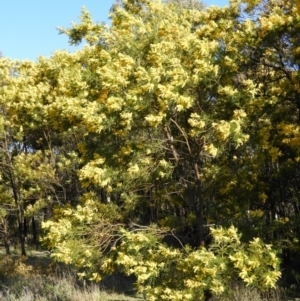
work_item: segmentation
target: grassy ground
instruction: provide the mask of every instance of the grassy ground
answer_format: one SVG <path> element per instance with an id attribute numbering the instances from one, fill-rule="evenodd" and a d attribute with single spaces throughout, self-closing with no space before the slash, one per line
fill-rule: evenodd
<path id="1" fill-rule="evenodd" d="M 118 292 L 122 291 L 125 292 L 129 290 L 129 285 L 126 281 L 122 281 L 116 276 L 101 285 L 91 284 L 85 285 L 77 279 L 76 274 L 72 269 L 53 263 L 47 253 L 31 251 L 25 259 L 13 254 L 10 258 L 0 253 L 0 301 L 79 301 L 141 301 L 142 299 L 135 296 L 130 296 L 123 294 L 114 292 L 114 290 Z M 108 285 L 113 283 L 114 281 L 114 285 Z"/>
<path id="2" fill-rule="evenodd" d="M 100 289 L 99 286 L 93 285 L 83 288 L 76 285 L 71 277 L 67 275 L 63 278 L 59 279 L 55 278 L 32 277 L 31 279 L 26 279 L 23 277 L 18 279 L 14 277 L 14 284 L 10 283 L 9 286 L 3 285 L 0 294 L 0 300 L 11 301 L 59 301 L 125 301 L 137 301 L 139 299 L 119 294 L 105 292 Z"/>

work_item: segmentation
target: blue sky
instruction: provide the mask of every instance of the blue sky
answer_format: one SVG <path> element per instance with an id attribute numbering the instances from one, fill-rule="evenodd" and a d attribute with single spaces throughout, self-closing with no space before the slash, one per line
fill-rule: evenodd
<path id="1" fill-rule="evenodd" d="M 91 13 L 94 21 L 101 22 L 107 22 L 110 7 L 116 1 L 112 0 L 67 0 L 63 1 L 55 0 L 7 0 L 1 1 L 0 16 L 0 50 L 5 57 L 9 57 L 13 59 L 26 59 L 35 60 L 39 55 L 50 56 L 52 52 L 58 49 L 66 49 L 71 52 L 77 49 L 73 46 L 69 46 L 67 37 L 63 35 L 59 35 L 56 26 L 70 27 L 72 21 L 79 23 L 78 15 L 80 15 L 81 7 L 85 6 Z M 228 4 L 228 0 L 207 0 L 203 1 L 208 5 L 213 5 L 224 6 Z"/>

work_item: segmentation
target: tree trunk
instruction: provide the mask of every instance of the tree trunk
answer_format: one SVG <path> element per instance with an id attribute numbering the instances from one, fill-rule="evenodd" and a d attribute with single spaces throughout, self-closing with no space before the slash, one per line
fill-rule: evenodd
<path id="1" fill-rule="evenodd" d="M 13 168 L 12 166 L 9 174 L 15 202 L 15 204 L 17 211 L 18 228 L 18 232 L 19 240 L 21 248 L 21 254 L 22 256 L 26 256 L 25 245 L 25 238 L 23 228 L 24 217 L 23 212 L 23 208 L 21 200 L 22 200 L 20 193 L 19 185 L 17 185 L 18 181 L 14 175 Z"/>
<path id="2" fill-rule="evenodd" d="M 195 226 L 195 244 L 197 247 L 202 246 L 205 244 L 204 237 L 204 226 L 203 228 L 204 221 L 203 206 L 204 208 L 203 200 L 201 194 L 201 183 L 197 183 L 192 187 L 188 188 L 188 195 L 189 201 L 191 205 L 192 210 L 196 217 Z"/>
<path id="3" fill-rule="evenodd" d="M 8 230 L 7 221 L 4 217 L 2 222 L 3 224 L 3 239 L 6 252 L 6 255 L 10 255 L 10 247 L 9 234 Z"/>
<path id="4" fill-rule="evenodd" d="M 32 227 L 33 241 L 33 245 L 34 243 L 37 251 L 38 248 L 38 243 L 37 232 L 36 223 L 34 217 L 32 217 Z"/>
<path id="5" fill-rule="evenodd" d="M 23 216 L 21 215 L 23 215 L 21 211 L 19 211 L 18 216 L 18 225 L 19 235 L 19 239 L 21 250 L 21 254 L 22 256 L 26 256 L 25 243 L 25 239 L 24 230 Z"/>

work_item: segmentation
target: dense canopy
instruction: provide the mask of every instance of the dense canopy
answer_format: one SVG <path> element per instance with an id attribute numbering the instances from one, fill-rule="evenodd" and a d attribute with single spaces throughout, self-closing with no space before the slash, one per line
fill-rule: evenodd
<path id="1" fill-rule="evenodd" d="M 299 275 L 300 203 L 299 199 L 300 161 L 300 92 L 299 83 L 300 43 L 300 2 L 296 0 L 231 0 L 229 6 L 223 8 L 184 1 L 124 0 L 111 9 L 111 26 L 93 22 L 87 10 L 82 10 L 81 23 L 60 31 L 68 35 L 73 45 L 85 40 L 87 45 L 73 54 L 59 50 L 49 58 L 39 57 L 36 62 L 0 59 L 0 191 L 0 220 L 4 244 L 9 254 L 9 241 L 17 227 L 23 255 L 25 251 L 28 226 L 32 225 L 32 240 L 37 244 L 39 239 L 50 249 L 55 259 L 78 266 L 81 276 L 95 281 L 114 270 L 136 275 L 138 289 L 146 294 L 149 300 L 195 300 L 209 290 L 216 295 L 226 294 L 229 282 L 243 280 L 246 284 L 262 288 L 274 287 L 281 274 L 279 256 L 285 268 L 284 280 L 294 282 L 292 275 Z M 43 226 L 43 236 L 38 226 Z"/>

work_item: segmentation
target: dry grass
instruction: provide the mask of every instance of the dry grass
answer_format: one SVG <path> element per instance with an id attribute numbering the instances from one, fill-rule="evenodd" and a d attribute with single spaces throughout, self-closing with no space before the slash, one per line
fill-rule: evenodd
<path id="1" fill-rule="evenodd" d="M 222 299 L 215 298 L 214 301 L 291 301 L 289 300 L 284 292 L 278 288 L 267 290 L 269 291 L 262 292 L 254 288 L 248 287 L 241 283 L 236 284 L 236 283 L 231 285 L 231 292 L 228 296 L 227 298 L 220 298 Z"/>
<path id="2" fill-rule="evenodd" d="M 61 278 L 54 278 L 34 277 L 31 279 L 25 278 L 14 279 L 14 284 L 11 283 L 9 287 L 2 287 L 2 291 L 0 293 L 0 300 L 11 301 L 78 301 L 137 301 L 138 299 L 118 294 L 104 292 L 96 285 L 91 285 L 85 288 L 79 287 L 74 281 L 73 277 L 69 275 L 66 275 Z"/>
<path id="3" fill-rule="evenodd" d="M 105 291 L 98 285 L 94 284 L 83 285 L 78 279 L 75 271 L 68 267 L 56 264 L 49 258 L 47 253 L 31 251 L 27 258 L 21 258 L 16 255 L 9 256 L 0 255 L 0 301 L 90 301 L 137 301 L 141 299 L 117 293 Z M 123 285 L 120 281 L 117 285 Z M 118 291 L 122 290 L 121 286 Z"/>

